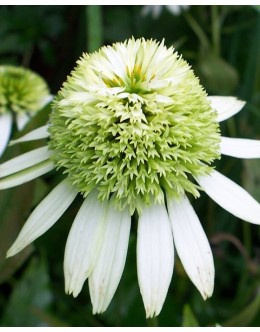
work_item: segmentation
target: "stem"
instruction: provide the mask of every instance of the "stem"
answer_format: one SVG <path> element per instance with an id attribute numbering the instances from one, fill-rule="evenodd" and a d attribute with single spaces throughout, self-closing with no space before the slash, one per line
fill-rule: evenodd
<path id="1" fill-rule="evenodd" d="M 28 68 L 33 54 L 34 48 L 34 47 L 32 44 L 29 48 L 24 54 L 22 61 L 22 66 L 26 68 Z"/>
<path id="2" fill-rule="evenodd" d="M 99 5 L 87 5 L 86 8 L 86 17 L 87 39 L 87 48 L 88 52 L 92 52 L 97 50 L 102 46 L 103 40 L 103 32 L 102 15 L 101 6 Z"/>
<path id="3" fill-rule="evenodd" d="M 198 23 L 188 11 L 184 11 L 183 14 L 187 22 L 190 26 L 200 41 L 202 47 L 205 53 L 209 53 L 208 52 L 210 48 L 210 43 L 206 35 L 203 30 Z"/>
<path id="4" fill-rule="evenodd" d="M 232 137 L 237 137 L 236 125 L 235 124 L 234 118 L 230 118 L 227 120 L 227 124 L 229 135 Z"/>
<path id="5" fill-rule="evenodd" d="M 218 6 L 212 5 L 211 8 L 212 25 L 211 26 L 212 39 L 213 51 L 215 55 L 219 57 L 221 52 L 220 47 L 220 38 L 221 40 L 220 31 L 220 21 L 219 10 Z"/>
<path id="6" fill-rule="evenodd" d="M 147 326 L 150 327 L 158 327 L 158 318 L 157 316 L 152 318 L 147 319 Z"/>
<path id="7" fill-rule="evenodd" d="M 245 222 L 243 224 L 243 239 L 244 245 L 247 251 L 248 256 L 251 257 L 252 242 L 251 239 L 252 236 L 251 231 L 251 225 Z"/>

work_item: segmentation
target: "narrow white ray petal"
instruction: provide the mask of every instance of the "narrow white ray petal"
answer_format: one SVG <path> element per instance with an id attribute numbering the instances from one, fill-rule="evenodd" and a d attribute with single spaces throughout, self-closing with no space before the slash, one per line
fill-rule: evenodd
<path id="1" fill-rule="evenodd" d="M 54 96 L 52 95 L 48 95 L 44 97 L 43 97 L 41 101 L 41 106 L 42 108 L 47 105 L 47 104 L 53 100 Z"/>
<path id="2" fill-rule="evenodd" d="M 137 246 L 137 268 L 139 285 L 145 308 L 147 318 L 155 316 L 159 314 L 165 300 L 172 276 L 174 259 L 173 237 L 169 219 L 166 209 L 164 205 L 156 204 L 150 207 L 144 207 L 138 223 Z"/>
<path id="3" fill-rule="evenodd" d="M 64 180 L 51 191 L 48 195 L 35 209 L 27 220 L 12 247 L 8 250 L 7 257 L 11 257 L 19 252 L 54 225 L 56 222 L 67 209 L 75 198 L 77 194 L 77 192 L 68 181 L 68 179 Z"/>
<path id="4" fill-rule="evenodd" d="M 201 294 L 204 299 L 206 299 L 212 295 L 214 286 L 214 263 L 211 249 L 207 238 L 196 214 L 194 210 L 186 196 L 184 196 L 180 201 L 176 201 L 167 197 L 167 205 L 173 232 L 174 242 L 178 255 L 188 275 Z"/>
<path id="5" fill-rule="evenodd" d="M 118 212 L 110 201 L 107 213 L 104 229 L 104 234 L 98 256 L 92 272 L 89 278 L 89 287 L 92 305 L 93 305 L 93 314 L 104 312 L 110 303 L 117 288 L 122 275 L 125 264 L 127 253 L 129 239 L 131 220 L 131 216 L 128 210 Z"/>
<path id="6" fill-rule="evenodd" d="M 0 116 L 0 158 L 3 153 L 7 145 L 11 134 L 12 124 L 12 117 L 11 113 L 7 113 Z"/>
<path id="7" fill-rule="evenodd" d="M 260 204 L 246 191 L 241 187 L 234 182 L 217 171 L 213 171 L 210 175 L 198 177 L 197 180 L 199 184 L 212 199 L 223 208 L 235 216 L 246 221 L 250 222 L 254 224 L 260 224 Z"/>
<path id="8" fill-rule="evenodd" d="M 19 131 L 21 131 L 26 125 L 30 119 L 30 116 L 28 114 L 24 113 L 20 114 L 18 113 L 16 116 L 16 124 Z"/>
<path id="9" fill-rule="evenodd" d="M 218 96 L 208 96 L 207 98 L 211 103 L 212 109 L 216 110 L 218 114 L 217 121 L 220 122 L 225 120 L 231 117 L 237 113 L 244 107 L 245 103 L 244 101 L 239 100 L 235 97 L 229 97 L 231 96 L 226 97 Z"/>
<path id="10" fill-rule="evenodd" d="M 36 140 L 43 139 L 49 137 L 50 133 L 49 135 L 48 129 L 48 125 L 46 125 L 41 127 L 40 127 L 30 132 L 18 139 L 14 140 L 11 141 L 9 145 L 11 146 L 12 145 L 19 143 Z"/>
<path id="11" fill-rule="evenodd" d="M 260 140 L 242 139 L 237 138 L 221 137 L 220 150 L 221 148 L 221 154 L 239 158 L 260 158 Z"/>
<path id="12" fill-rule="evenodd" d="M 48 149 L 47 145 L 46 147 L 42 147 L 31 151 L 14 158 L 9 160 L 6 162 L 2 164 L 0 164 L 0 178 L 2 178 L 30 167 L 35 165 L 41 162 L 46 160 L 50 158 L 51 153 Z"/>
<path id="13" fill-rule="evenodd" d="M 20 185 L 24 183 L 28 182 L 50 171 L 55 167 L 53 163 L 51 161 L 47 160 L 34 166 L 27 169 L 11 175 L 0 180 L 0 190 L 9 188 Z"/>
<path id="14" fill-rule="evenodd" d="M 101 203 L 97 198 L 97 192 L 94 191 L 88 195 L 81 207 L 74 221 L 69 234 L 65 249 L 64 265 L 65 285 L 65 289 L 66 293 L 71 294 L 75 297 L 79 294 L 85 281 L 88 277 L 93 268 L 93 264 L 95 264 L 102 240 L 104 229 L 105 219 L 107 211 L 107 203 Z"/>

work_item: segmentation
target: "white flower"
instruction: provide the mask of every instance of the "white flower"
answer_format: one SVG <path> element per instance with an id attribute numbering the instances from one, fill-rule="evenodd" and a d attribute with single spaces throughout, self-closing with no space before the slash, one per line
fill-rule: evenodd
<path id="1" fill-rule="evenodd" d="M 14 117 L 18 131 L 23 129 L 26 124 L 34 114 L 45 106 L 49 102 L 52 100 L 52 96 L 50 95 L 48 87 L 45 81 L 37 74 L 28 69 L 22 67 L 18 67 L 6 65 L 1 65 L 0 68 L 0 158 L 3 153 L 8 143 L 10 137 Z"/>
<path id="2" fill-rule="evenodd" d="M 154 19 L 158 19 L 164 7 L 172 14 L 176 16 L 180 15 L 182 11 L 188 10 L 190 6 L 188 5 L 145 5 L 142 9 L 141 14 L 145 16 L 151 14 L 151 15 Z"/>
<path id="3" fill-rule="evenodd" d="M 139 213 L 137 240 L 137 262 L 138 280 L 147 318 L 160 314 L 172 277 L 174 262 L 174 247 L 188 275 L 205 300 L 212 295 L 214 284 L 214 264 L 210 246 L 199 220 L 187 197 L 186 191 L 198 198 L 201 187 L 219 205 L 237 217 L 255 224 L 260 224 L 260 204 L 242 188 L 210 166 L 214 159 L 219 158 L 219 151 L 225 155 L 242 158 L 260 158 L 260 141 L 220 137 L 218 123 L 231 117 L 241 110 L 245 103 L 233 97 L 208 97 L 185 61 L 178 57 L 174 50 L 154 41 L 132 40 L 102 48 L 92 55 L 84 55 L 55 100 L 49 126 L 38 128 L 13 143 L 49 137 L 48 145 L 17 157 L 0 165 L 0 189 L 6 189 L 31 180 L 55 168 L 63 168 L 67 177 L 38 205 L 26 222 L 15 242 L 8 252 L 8 257 L 16 254 L 49 229 L 62 216 L 79 192 L 84 195 L 84 201 L 72 225 L 65 249 L 64 268 L 66 292 L 76 297 L 82 289 L 84 283 L 88 278 L 93 313 L 101 313 L 106 310 L 116 290 L 125 265 L 131 222 L 131 214 L 135 211 Z"/>

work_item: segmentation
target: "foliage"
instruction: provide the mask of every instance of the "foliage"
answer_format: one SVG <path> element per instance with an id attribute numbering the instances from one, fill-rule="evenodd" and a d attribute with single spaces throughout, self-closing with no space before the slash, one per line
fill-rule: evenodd
<path id="1" fill-rule="evenodd" d="M 216 269 L 215 290 L 212 298 L 204 302 L 196 289 L 191 283 L 178 260 L 169 292 L 161 314 L 156 320 L 146 320 L 137 281 L 136 264 L 136 222 L 133 223 L 126 265 L 119 287 L 111 304 L 103 315 L 92 316 L 89 294 L 86 287 L 76 300 L 64 294 L 63 262 L 64 248 L 70 226 L 81 202 L 80 197 L 55 226 L 29 247 L 12 259 L 4 260 L 5 252 L 17 235 L 21 226 L 37 203 L 58 181 L 57 176 L 50 174 L 44 178 L 14 189 L 0 192 L 0 326 L 217 326 L 260 326 L 259 286 L 260 282 L 260 228 L 238 220 L 220 208 L 203 194 L 201 200 L 194 201 L 194 205 L 212 246 Z M 0 6 L 0 64 L 14 64 L 26 66 L 42 75 L 49 83 L 52 93 L 56 94 L 82 52 L 97 49 L 101 46 L 133 37 L 164 39 L 167 46 L 173 45 L 191 65 L 209 94 L 233 95 L 247 101 L 244 110 L 226 123 L 221 123 L 221 131 L 224 136 L 251 138 L 259 139 L 260 107 L 260 14 L 258 6 L 193 6 L 175 16 L 164 7 L 157 18 L 143 12 L 143 6 L 85 6 Z M 260 200 L 259 160 L 242 162 L 233 158 L 223 157 L 217 164 L 219 170 L 247 189 L 256 199 Z M 23 132 L 45 123 L 49 108 L 41 112 L 30 122 Z M 17 155 L 33 143 L 24 143 L 20 147 L 10 148 L 4 156 L 3 160 Z"/>

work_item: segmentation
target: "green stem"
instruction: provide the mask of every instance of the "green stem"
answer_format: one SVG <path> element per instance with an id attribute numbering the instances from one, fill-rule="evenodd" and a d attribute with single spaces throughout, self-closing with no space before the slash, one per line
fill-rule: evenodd
<path id="1" fill-rule="evenodd" d="M 86 8 L 86 12 L 87 44 L 87 48 L 88 52 L 92 52 L 96 51 L 102 46 L 103 40 L 103 34 L 102 13 L 101 6 L 99 5 L 87 5 Z"/>
<path id="2" fill-rule="evenodd" d="M 228 130 L 230 137 L 235 137 L 233 138 L 237 137 L 237 134 L 235 122 L 234 118 L 232 118 L 234 117 L 230 118 L 227 120 L 227 124 Z"/>
<path id="3" fill-rule="evenodd" d="M 156 327 L 160 326 L 158 324 L 158 318 L 157 316 L 152 318 L 147 319 L 147 326 L 150 327 Z"/>
<path id="4" fill-rule="evenodd" d="M 252 239 L 251 229 L 251 225 L 249 223 L 245 222 L 243 224 L 243 239 L 244 245 L 247 250 L 248 256 L 251 257 L 252 244 L 251 237 Z"/>
<path id="5" fill-rule="evenodd" d="M 22 66 L 26 68 L 28 68 L 30 64 L 31 59 L 34 51 L 34 47 L 32 44 L 24 54 L 22 61 Z"/>
<path id="6" fill-rule="evenodd" d="M 221 53 L 220 46 L 221 35 L 220 34 L 220 21 L 219 10 L 218 6 L 212 5 L 211 8 L 211 12 L 212 26 L 211 24 L 212 41 L 213 51 L 216 56 L 219 57 Z"/>
<path id="7" fill-rule="evenodd" d="M 202 48 L 205 53 L 208 53 L 210 49 L 210 43 L 206 35 L 203 30 L 198 23 L 194 18 L 188 11 L 184 11 L 183 14 L 187 22 L 190 26 L 200 41 Z"/>

